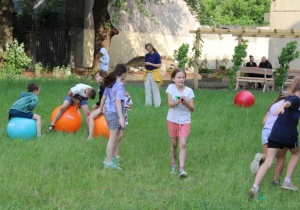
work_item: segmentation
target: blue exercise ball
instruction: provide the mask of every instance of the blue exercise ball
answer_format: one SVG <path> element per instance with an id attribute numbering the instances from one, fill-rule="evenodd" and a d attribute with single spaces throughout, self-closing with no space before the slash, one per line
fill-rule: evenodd
<path id="1" fill-rule="evenodd" d="M 37 136 L 36 120 L 24 118 L 20 118 L 16 117 L 17 118 L 12 118 L 9 122 L 7 126 L 7 133 L 9 137 L 14 139 L 18 138 L 22 138 L 25 140 L 29 140 Z"/>

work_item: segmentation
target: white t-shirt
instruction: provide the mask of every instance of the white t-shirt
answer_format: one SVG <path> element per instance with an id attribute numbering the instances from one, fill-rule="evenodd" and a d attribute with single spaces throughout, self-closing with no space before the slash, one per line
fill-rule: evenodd
<path id="1" fill-rule="evenodd" d="M 190 123 L 191 121 L 191 113 L 185 105 L 181 104 L 182 105 L 179 104 L 172 108 L 169 108 L 167 118 L 167 120 L 178 124 L 183 124 Z M 165 92 L 172 95 L 172 99 L 174 103 L 176 101 L 179 99 L 175 97 L 180 97 L 185 96 L 186 100 L 188 101 L 193 98 L 195 97 L 192 89 L 188 87 L 185 86 L 185 88 L 183 92 L 179 92 L 175 84 L 170 84 Z"/>
<path id="2" fill-rule="evenodd" d="M 93 87 L 80 83 L 75 86 L 71 88 L 71 90 L 73 94 L 73 96 L 77 95 L 77 94 L 85 98 L 86 98 L 86 94 L 85 92 L 86 88 L 91 88 Z"/>

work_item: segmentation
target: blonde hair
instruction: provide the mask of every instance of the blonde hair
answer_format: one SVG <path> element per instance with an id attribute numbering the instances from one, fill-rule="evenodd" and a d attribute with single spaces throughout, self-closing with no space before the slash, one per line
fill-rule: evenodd
<path id="1" fill-rule="evenodd" d="M 288 90 L 288 95 L 296 95 L 294 94 L 298 91 L 300 91 L 300 77 L 296 76 L 293 80 Z"/>

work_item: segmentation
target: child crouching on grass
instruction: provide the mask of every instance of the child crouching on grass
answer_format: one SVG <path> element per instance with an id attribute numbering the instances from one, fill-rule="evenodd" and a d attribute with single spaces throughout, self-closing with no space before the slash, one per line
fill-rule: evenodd
<path id="1" fill-rule="evenodd" d="M 113 156 L 120 142 L 123 135 L 123 132 L 126 128 L 124 117 L 125 109 L 124 105 L 125 95 L 125 90 L 123 85 L 121 82 L 122 79 L 125 79 L 127 71 L 126 65 L 122 64 L 118 64 L 115 68 L 115 70 L 108 75 L 104 80 L 104 84 L 105 90 L 103 96 L 101 100 L 100 107 L 96 110 L 98 114 L 104 113 L 108 126 L 110 134 L 106 150 L 107 158 L 104 159 L 105 168 L 122 170 L 116 160 Z M 103 112 L 105 101 L 106 103 L 106 108 L 105 113 Z"/>
<path id="2" fill-rule="evenodd" d="M 270 135 L 268 139 L 268 146 L 266 159 L 262 166 L 258 170 L 254 183 L 251 189 L 247 192 L 249 197 L 249 201 L 258 200 L 258 194 L 259 186 L 270 167 L 272 166 L 278 150 L 286 148 L 290 150 L 291 156 L 287 169 L 286 176 L 284 180 L 281 188 L 288 190 L 296 191 L 298 189 L 292 184 L 291 180 L 298 163 L 300 153 L 298 143 L 298 132 L 297 128 L 300 115 L 300 77 L 296 77 L 291 84 L 288 91 L 289 97 L 285 101 L 274 113 L 274 115 L 278 115 L 276 122 L 275 122 Z"/>
<path id="3" fill-rule="evenodd" d="M 169 109 L 167 117 L 167 122 L 169 133 L 171 140 L 171 156 L 172 162 L 171 173 L 175 175 L 177 167 L 176 163 L 178 140 L 180 149 L 179 158 L 180 167 L 179 170 L 179 176 L 182 178 L 186 178 L 188 174 L 184 171 L 184 167 L 186 156 L 186 145 L 188 136 L 189 136 L 191 124 L 191 114 L 194 110 L 194 102 L 193 98 L 195 97 L 192 89 L 184 85 L 186 77 L 185 71 L 177 67 L 171 74 L 171 79 L 174 84 L 170 84 L 165 92 L 168 94 L 168 103 Z"/>
<path id="4" fill-rule="evenodd" d="M 35 114 L 32 112 L 35 108 L 39 102 L 38 97 L 40 91 L 40 87 L 36 84 L 34 83 L 30 83 L 27 88 L 28 92 L 22 92 L 19 96 L 18 100 L 14 102 L 9 111 L 9 120 L 14 117 L 16 117 L 32 119 L 36 120 L 37 132 L 37 137 L 41 137 L 41 118 L 39 115 Z"/>

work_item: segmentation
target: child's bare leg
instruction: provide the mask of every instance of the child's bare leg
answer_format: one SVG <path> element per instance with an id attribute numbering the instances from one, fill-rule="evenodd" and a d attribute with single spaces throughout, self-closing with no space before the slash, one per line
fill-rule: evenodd
<path id="1" fill-rule="evenodd" d="M 37 133 L 37 137 L 40 137 L 41 135 L 41 116 L 40 116 L 36 114 L 34 114 L 32 118 L 32 119 L 36 120 Z"/>
<path id="2" fill-rule="evenodd" d="M 112 159 L 115 147 L 116 140 L 119 130 L 120 129 L 115 129 L 113 130 L 108 130 L 110 131 L 110 135 L 107 146 L 106 150 L 107 156 L 107 163 L 111 163 L 112 161 Z"/>
<path id="3" fill-rule="evenodd" d="M 88 139 L 92 139 L 93 138 L 94 126 L 94 119 L 97 118 L 100 113 L 100 109 L 99 108 L 91 112 L 88 118 L 88 125 L 89 131 L 89 135 Z"/>
<path id="4" fill-rule="evenodd" d="M 121 140 L 123 136 L 123 130 L 119 130 L 117 138 L 118 138 L 117 142 L 115 146 L 114 152 L 114 156 L 115 156 L 119 155 L 119 151 L 121 144 Z"/>
<path id="5" fill-rule="evenodd" d="M 264 162 L 266 158 L 268 145 L 267 143 L 263 145 L 263 149 L 262 160 Z"/>
<path id="6" fill-rule="evenodd" d="M 184 167 L 186 156 L 186 149 L 187 137 L 181 137 L 179 142 L 180 150 L 179 157 L 180 167 Z"/>
<path id="7" fill-rule="evenodd" d="M 256 175 L 255 181 L 254 184 L 258 186 L 259 186 L 264 177 L 269 169 L 272 165 L 276 156 L 278 149 L 272 148 L 268 148 L 267 151 L 267 156 L 265 161 L 261 167 L 259 169 Z"/>
<path id="8" fill-rule="evenodd" d="M 299 147 L 297 146 L 296 148 L 290 149 L 289 149 L 292 155 L 291 156 L 290 160 L 288 164 L 286 176 L 288 178 L 292 178 L 294 172 L 297 166 L 299 160 L 299 156 L 300 152 L 299 151 Z"/>
<path id="9" fill-rule="evenodd" d="M 177 151 L 178 142 L 178 138 L 176 137 L 171 137 L 171 149 L 170 147 L 171 155 L 172 163 L 176 163 Z"/>
<path id="10" fill-rule="evenodd" d="M 276 156 L 277 156 L 277 160 L 274 171 L 274 176 L 273 180 L 276 182 L 279 182 L 280 176 L 284 168 L 286 152 L 287 152 L 287 149 L 279 149 Z"/>
<path id="11" fill-rule="evenodd" d="M 69 101 L 65 100 L 62 105 L 61 107 L 57 112 L 52 122 L 51 121 L 51 125 L 54 125 L 59 118 L 60 118 L 63 113 L 71 104 Z"/>
<path id="12" fill-rule="evenodd" d="M 81 105 L 81 108 L 85 116 L 85 119 L 88 126 L 89 126 L 89 117 L 90 113 L 88 107 L 88 105 Z"/>

